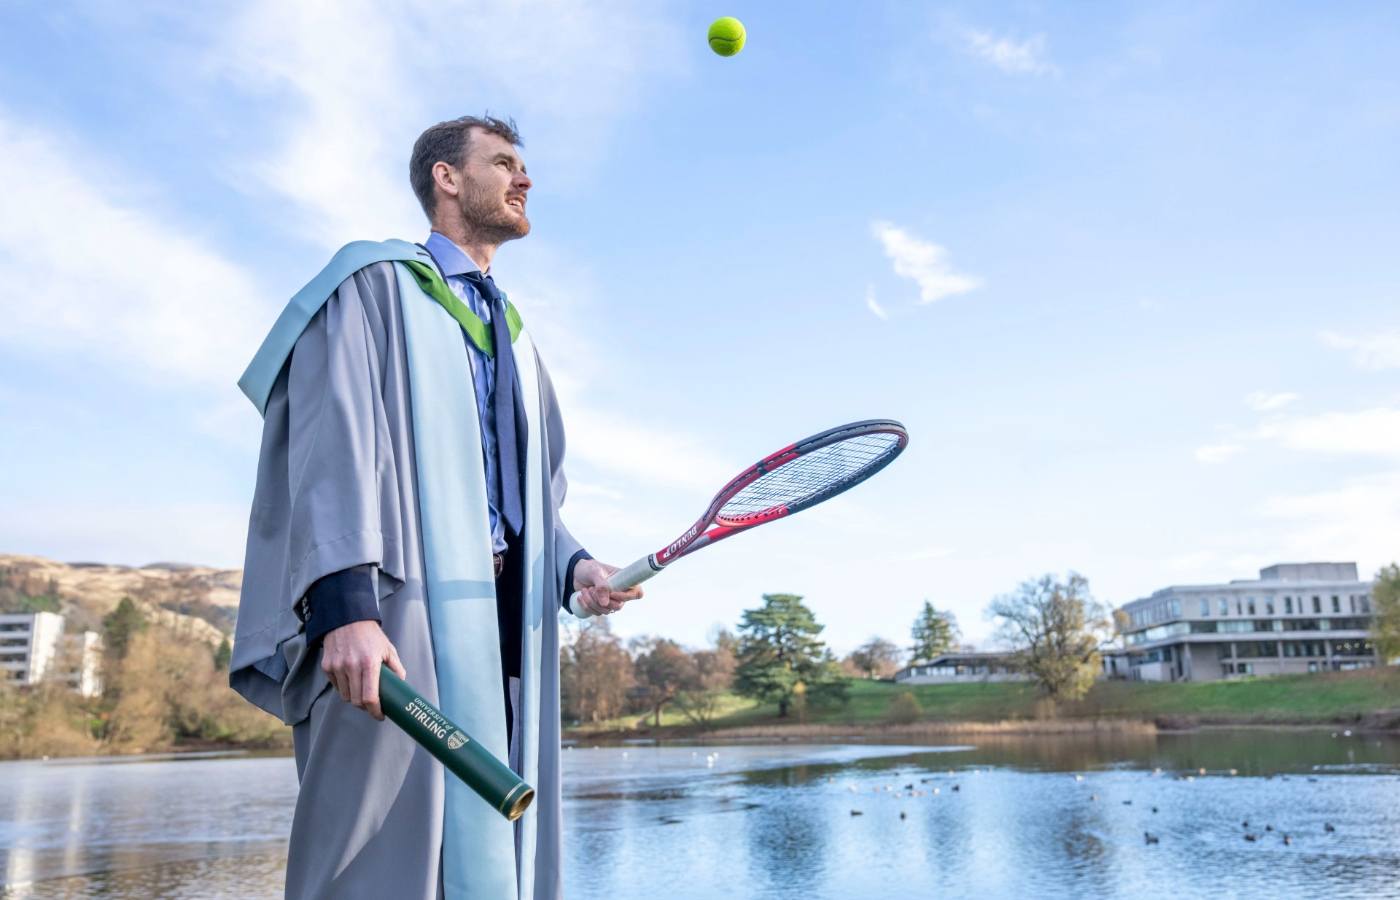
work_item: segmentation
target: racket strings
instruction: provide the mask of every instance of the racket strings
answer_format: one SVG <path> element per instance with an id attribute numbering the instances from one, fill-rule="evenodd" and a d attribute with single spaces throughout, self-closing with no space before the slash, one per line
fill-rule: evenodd
<path id="1" fill-rule="evenodd" d="M 716 517 L 733 521 L 759 516 L 779 506 L 795 506 L 825 492 L 856 483 L 899 448 L 901 437 L 884 431 L 850 437 L 811 451 L 763 475 L 727 501 Z"/>

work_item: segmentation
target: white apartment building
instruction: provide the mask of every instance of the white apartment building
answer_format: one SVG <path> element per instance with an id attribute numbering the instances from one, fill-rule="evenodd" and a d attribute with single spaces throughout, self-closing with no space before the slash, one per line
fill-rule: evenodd
<path id="1" fill-rule="evenodd" d="M 1119 677 L 1155 681 L 1202 681 L 1241 676 L 1348 670 L 1376 666 L 1375 651 L 1368 638 L 1372 619 L 1371 583 L 1359 579 L 1355 562 L 1280 564 L 1261 569 L 1259 579 L 1237 580 L 1224 584 L 1168 587 L 1123 606 L 1122 647 L 1115 650 L 1104 668 Z"/>
<path id="2" fill-rule="evenodd" d="M 86 631 L 76 635 L 64 635 L 65 617 L 49 612 L 0 614 L 0 676 L 20 685 L 31 686 L 49 679 L 61 679 L 84 696 L 93 696 L 101 692 L 100 673 L 101 644 L 97 632 Z"/>

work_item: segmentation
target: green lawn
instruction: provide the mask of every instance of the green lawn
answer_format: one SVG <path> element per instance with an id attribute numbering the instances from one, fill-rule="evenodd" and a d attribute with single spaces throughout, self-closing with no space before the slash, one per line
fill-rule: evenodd
<path id="1" fill-rule="evenodd" d="M 1052 712 L 1063 718 L 1114 718 L 1153 720 L 1162 717 L 1192 717 L 1203 721 L 1324 723 L 1351 720 L 1361 716 L 1391 711 L 1400 719 L 1400 670 L 1392 667 L 1373 671 L 1256 678 L 1204 683 L 1099 682 L 1081 702 L 1062 704 Z M 921 721 L 993 721 L 1040 718 L 1051 712 L 1032 686 L 1022 683 L 899 686 L 889 682 L 852 680 L 846 705 L 812 706 L 803 718 L 807 724 L 868 725 L 888 722 L 890 703 L 900 694 L 911 691 L 919 703 Z M 794 712 L 785 720 L 778 719 L 776 705 L 760 705 L 736 696 L 726 696 L 713 728 L 729 728 L 750 725 L 773 725 L 800 721 Z M 632 715 L 578 730 L 585 732 L 623 732 L 636 730 L 643 716 Z M 662 732 L 677 729 L 693 730 L 694 726 L 670 708 L 662 716 Z"/>

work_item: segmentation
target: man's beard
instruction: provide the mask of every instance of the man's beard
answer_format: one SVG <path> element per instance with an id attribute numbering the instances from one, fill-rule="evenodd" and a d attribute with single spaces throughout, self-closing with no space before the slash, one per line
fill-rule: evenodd
<path id="1" fill-rule="evenodd" d="M 478 236 L 492 243 L 498 244 L 526 236 L 530 230 L 530 224 L 522 209 L 519 215 L 512 215 L 508 208 L 503 208 L 503 202 L 498 194 L 468 182 L 467 189 L 462 196 L 460 208 L 466 225 Z"/>

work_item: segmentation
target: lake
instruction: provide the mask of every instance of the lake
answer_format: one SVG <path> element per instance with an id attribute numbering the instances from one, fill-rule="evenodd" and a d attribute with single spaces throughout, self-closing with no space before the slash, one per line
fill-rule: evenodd
<path id="1" fill-rule="evenodd" d="M 1259 897 L 1400 897 L 1400 739 L 1323 731 L 1258 730 L 1132 736 L 974 737 L 911 746 L 873 743 L 573 747 L 566 752 L 567 894 L 585 900 L 731 898 L 1106 897 L 1149 895 Z M 279 898 L 295 775 L 290 758 L 233 756 L 0 763 L 0 896 L 7 898 Z"/>

